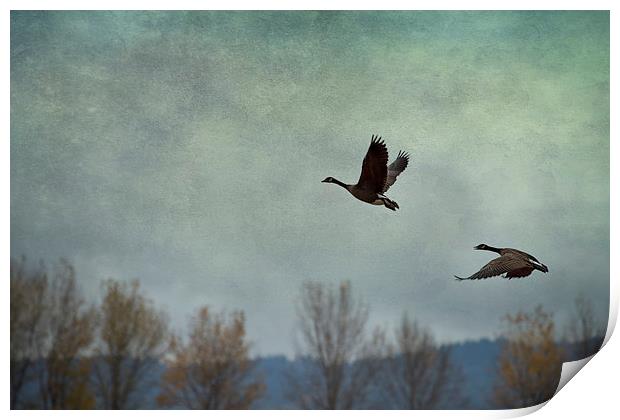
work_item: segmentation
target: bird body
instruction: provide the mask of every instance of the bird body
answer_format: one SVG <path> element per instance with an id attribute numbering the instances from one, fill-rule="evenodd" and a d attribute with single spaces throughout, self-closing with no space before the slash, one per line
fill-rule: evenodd
<path id="1" fill-rule="evenodd" d="M 372 136 L 370 145 L 366 155 L 363 161 L 360 177 L 357 183 L 353 185 L 346 184 L 332 177 L 328 177 L 321 182 L 337 184 L 349 191 L 357 199 L 364 202 L 375 205 L 382 205 L 394 211 L 399 208 L 398 204 L 384 195 L 391 185 L 395 183 L 397 176 L 405 170 L 408 164 L 409 155 L 401 151 L 396 159 L 388 166 L 388 152 L 385 144 L 380 137 Z"/>
<path id="2" fill-rule="evenodd" d="M 498 253 L 500 257 L 494 259 L 481 268 L 478 272 L 466 278 L 455 276 L 458 280 L 475 279 L 482 279 L 497 276 L 504 274 L 506 278 L 516 278 L 529 276 L 535 269 L 545 273 L 548 273 L 548 268 L 534 257 L 526 252 L 511 248 L 497 248 L 489 246 L 484 243 L 473 248 L 479 250 L 486 250 Z"/>

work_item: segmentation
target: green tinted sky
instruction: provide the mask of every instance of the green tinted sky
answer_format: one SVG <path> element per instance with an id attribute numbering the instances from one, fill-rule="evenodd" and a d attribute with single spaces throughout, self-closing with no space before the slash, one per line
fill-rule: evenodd
<path id="1" fill-rule="evenodd" d="M 405 309 L 433 329 L 442 341 L 495 335 L 503 313 L 542 304 L 564 322 L 573 299 L 580 291 L 593 300 L 600 318 L 607 317 L 609 277 L 609 16 L 608 12 L 12 12 L 11 17 L 11 253 L 37 259 L 71 258 L 86 292 L 96 297 L 103 277 L 140 278 L 149 294 L 168 310 L 179 327 L 198 305 L 245 309 L 255 350 L 262 353 L 291 352 L 295 300 L 301 283 L 309 279 L 333 282 L 350 278 L 355 290 L 371 304 L 373 322 L 392 326 Z M 372 132 L 384 136 L 393 157 L 399 148 L 410 152 L 413 162 L 388 195 L 402 207 L 397 213 L 355 201 L 338 187 L 319 183 L 327 175 L 355 183 Z M 454 282 L 452 274 L 470 275 L 493 255 L 471 249 L 480 242 L 529 250 L 550 267 L 550 273 L 513 281 Z"/>

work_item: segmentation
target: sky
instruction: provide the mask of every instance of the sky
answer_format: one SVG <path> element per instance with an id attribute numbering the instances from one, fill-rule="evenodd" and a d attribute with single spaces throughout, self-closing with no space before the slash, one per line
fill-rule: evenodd
<path id="1" fill-rule="evenodd" d="M 334 284 L 349 279 L 356 295 L 370 305 L 370 324 L 393 328 L 404 312 L 430 328 L 441 343 L 497 336 L 503 314 L 531 310 L 538 304 L 554 313 L 559 327 L 567 322 L 579 293 L 590 299 L 601 322 L 607 323 L 609 301 L 609 12 L 59 12 L 11 12 L 11 255 L 52 263 L 62 256 L 74 263 L 83 292 L 92 299 L 100 299 L 104 278 L 139 279 L 146 294 L 169 315 L 174 330 L 182 331 L 192 313 L 204 304 L 218 310 L 245 310 L 248 334 L 254 354 L 294 354 L 295 310 L 302 283 L 311 280 Z M 393 159 L 401 149 L 411 154 L 410 165 L 386 195 L 401 205 L 397 212 L 359 202 L 338 186 L 319 182 L 328 175 L 355 184 L 372 134 L 382 135 Z M 536 272 L 526 279 L 455 282 L 453 275 L 471 275 L 495 255 L 471 249 L 479 243 L 517 248 L 533 254 L 550 268 L 547 274 Z"/>

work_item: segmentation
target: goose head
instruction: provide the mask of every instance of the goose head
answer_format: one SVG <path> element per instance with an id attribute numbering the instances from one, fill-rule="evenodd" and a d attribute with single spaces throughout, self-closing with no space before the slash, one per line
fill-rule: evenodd
<path id="1" fill-rule="evenodd" d="M 335 179 L 332 177 L 328 177 L 326 178 L 322 181 L 320 182 L 329 183 L 335 183 Z"/>
<path id="2" fill-rule="evenodd" d="M 485 244 L 480 244 L 476 246 L 473 248 L 476 250 L 490 250 L 490 248 L 492 248 Z"/>

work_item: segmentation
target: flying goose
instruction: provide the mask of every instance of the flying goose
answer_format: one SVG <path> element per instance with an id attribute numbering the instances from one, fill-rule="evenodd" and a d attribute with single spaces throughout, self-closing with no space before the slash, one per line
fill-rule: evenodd
<path id="1" fill-rule="evenodd" d="M 325 178 L 322 182 L 333 183 L 339 185 L 347 190 L 356 198 L 367 203 L 375 205 L 382 205 L 394 211 L 399 208 L 398 204 L 384 195 L 395 182 L 397 177 L 406 169 L 409 159 L 409 155 L 401 150 L 396 158 L 388 167 L 388 152 L 385 144 L 380 137 L 373 135 L 371 141 L 368 151 L 363 161 L 361 174 L 357 184 L 353 185 L 346 184 L 332 177 Z"/>
<path id="2" fill-rule="evenodd" d="M 481 268 L 478 272 L 466 278 L 455 276 L 457 280 L 480 279 L 497 276 L 506 273 L 504 277 L 509 278 L 528 277 L 534 269 L 546 273 L 548 272 L 548 268 L 531 255 L 522 251 L 510 248 L 497 248 L 489 246 L 485 244 L 481 244 L 473 248 L 479 250 L 485 250 L 498 253 L 500 257 L 494 259 Z"/>

